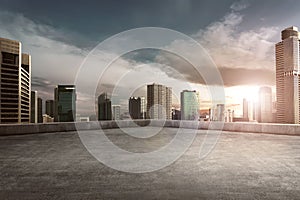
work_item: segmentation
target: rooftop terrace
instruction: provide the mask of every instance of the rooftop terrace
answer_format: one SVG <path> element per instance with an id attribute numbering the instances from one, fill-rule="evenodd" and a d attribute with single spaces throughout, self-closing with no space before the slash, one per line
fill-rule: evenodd
<path id="1" fill-rule="evenodd" d="M 225 199 L 300 199 L 300 136 L 281 135 L 223 131 L 220 136 L 212 152 L 203 159 L 199 159 L 199 148 L 206 135 L 206 130 L 196 130 L 197 134 L 190 147 L 184 154 L 171 165 L 153 172 L 143 173 L 128 173 L 115 170 L 106 166 L 94 158 L 86 149 L 76 131 L 4 136 L 0 136 L 0 199 L 200 199 L 214 199 L 218 198 Z M 122 129 L 105 129 L 104 132 L 110 140 L 122 148 L 134 152 L 146 152 L 151 151 L 162 146 L 176 135 L 178 128 L 165 127 L 160 134 L 144 139 L 134 138 L 122 133 Z M 97 130 L 85 130 L 85 134 L 92 134 Z M 142 129 L 152 131 L 150 126 Z"/>

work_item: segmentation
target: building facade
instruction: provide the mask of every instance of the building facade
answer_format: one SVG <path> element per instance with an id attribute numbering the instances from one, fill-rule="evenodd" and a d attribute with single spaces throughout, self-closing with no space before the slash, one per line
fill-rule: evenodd
<path id="1" fill-rule="evenodd" d="M 37 113 L 38 115 L 37 120 L 38 118 L 38 123 L 43 123 L 43 102 L 41 98 L 39 97 L 38 96 L 37 101 L 38 112 Z"/>
<path id="2" fill-rule="evenodd" d="M 275 45 L 276 57 L 276 89 L 277 109 L 276 120 L 278 123 L 282 123 L 299 124 L 300 120 L 299 113 L 300 115 L 299 100 L 299 78 L 300 74 L 299 67 L 299 53 L 300 55 L 299 46 L 299 35 L 298 28 L 293 26 L 285 29 L 281 33 L 281 38 L 282 40 Z"/>
<path id="3" fill-rule="evenodd" d="M 46 110 L 45 113 L 51 117 L 54 117 L 54 108 L 55 104 L 54 106 L 54 100 L 46 100 L 45 105 Z"/>
<path id="4" fill-rule="evenodd" d="M 147 117 L 151 119 L 172 119 L 172 112 L 171 108 L 172 104 L 172 91 L 170 87 L 167 87 L 163 85 L 155 84 L 155 83 L 151 85 L 147 85 Z"/>
<path id="5" fill-rule="evenodd" d="M 108 98 L 107 93 L 102 93 L 98 98 L 98 120 L 112 120 L 112 111 L 111 100 Z"/>
<path id="6" fill-rule="evenodd" d="M 121 118 L 121 109 L 120 105 L 112 105 L 112 116 L 113 120 L 120 120 Z"/>
<path id="7" fill-rule="evenodd" d="M 259 97 L 257 105 L 256 114 L 256 119 L 258 122 L 265 123 L 270 123 L 273 121 L 272 108 L 272 89 L 269 87 L 261 87 L 259 90 Z"/>
<path id="8" fill-rule="evenodd" d="M 30 122 L 33 123 L 38 123 L 38 102 L 37 91 L 31 91 L 31 111 Z"/>
<path id="9" fill-rule="evenodd" d="M 55 112 L 54 121 L 59 122 L 71 122 L 75 121 L 76 117 L 76 92 L 75 85 L 59 85 L 54 89 L 55 105 Z"/>
<path id="10" fill-rule="evenodd" d="M 185 90 L 181 92 L 181 120 L 198 120 L 199 118 L 199 93 L 194 90 L 194 91 Z"/>
<path id="11" fill-rule="evenodd" d="M 130 97 L 129 100 L 128 106 L 130 117 L 133 119 L 140 119 L 142 114 L 140 113 L 142 113 L 141 108 L 141 98 L 139 97 Z"/>
<path id="12" fill-rule="evenodd" d="M 1 38 L 0 39 L 0 101 L 0 123 L 30 123 L 30 117 L 31 113 L 30 109 L 31 83 L 31 56 L 28 54 L 21 54 L 21 43 L 17 41 Z"/>

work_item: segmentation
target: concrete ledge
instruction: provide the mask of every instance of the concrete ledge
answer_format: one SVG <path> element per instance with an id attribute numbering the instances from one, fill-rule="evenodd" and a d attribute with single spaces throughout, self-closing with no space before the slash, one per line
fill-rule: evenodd
<path id="1" fill-rule="evenodd" d="M 271 134 L 298 135 L 300 136 L 300 125 L 292 124 L 278 124 L 256 123 L 246 123 L 240 122 L 232 123 L 210 122 L 184 121 L 172 120 L 133 120 L 135 121 L 127 120 L 122 120 L 118 121 L 102 121 L 80 122 L 55 123 L 37 124 L 10 124 L 8 125 L 4 124 L 0 125 L 0 136 L 11 135 L 30 134 L 43 133 L 60 132 L 64 132 L 80 130 L 95 130 L 100 128 L 103 129 L 111 129 L 115 128 L 147 126 L 159 127 L 186 128 L 210 130 L 218 130 L 238 132 L 266 133 Z"/>

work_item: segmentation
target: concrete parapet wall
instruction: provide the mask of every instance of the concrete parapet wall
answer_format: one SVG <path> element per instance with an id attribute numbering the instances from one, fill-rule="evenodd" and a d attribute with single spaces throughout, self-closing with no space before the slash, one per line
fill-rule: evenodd
<path id="1" fill-rule="evenodd" d="M 100 128 L 103 129 L 109 129 L 123 127 L 130 127 L 147 126 L 162 127 L 160 126 L 175 128 L 184 128 L 201 129 L 208 130 L 206 129 L 240 132 L 264 133 L 275 134 L 296 135 L 300 135 L 300 125 L 292 124 L 278 124 L 256 123 L 247 123 L 239 122 L 231 123 L 209 122 L 184 121 L 172 120 L 163 121 L 161 120 L 136 120 L 132 121 L 128 120 L 118 121 L 102 121 L 80 122 L 57 123 L 35 124 L 12 124 L 8 125 L 4 124 L 0 125 L 0 136 L 10 135 L 31 134 L 41 133 L 62 132 L 81 130 L 95 130 Z"/>

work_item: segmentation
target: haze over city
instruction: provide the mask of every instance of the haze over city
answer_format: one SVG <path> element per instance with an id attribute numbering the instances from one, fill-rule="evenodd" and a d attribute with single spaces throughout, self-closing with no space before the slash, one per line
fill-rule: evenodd
<path id="1" fill-rule="evenodd" d="M 113 35 L 132 28 L 153 26 L 169 28 L 186 34 L 194 39 L 204 47 L 220 71 L 224 82 L 227 106 L 236 111 L 237 115 L 242 115 L 242 100 L 246 98 L 256 102 L 259 86 L 269 86 L 273 88 L 273 98 L 275 98 L 275 54 L 274 46 L 280 39 L 280 31 L 292 25 L 300 25 L 298 20 L 299 14 L 297 9 L 298 1 L 223 1 L 219 2 L 209 1 L 153 1 L 149 2 L 133 1 L 124 2 L 121 7 L 117 2 L 111 1 L 75 1 L 70 7 L 68 2 L 59 2 L 59 6 L 52 2 L 28 1 L 3 1 L 0 7 L 0 37 L 21 41 L 23 52 L 30 53 L 32 57 L 32 90 L 37 90 L 43 99 L 53 99 L 53 88 L 58 84 L 67 84 L 74 83 L 78 69 L 90 51 L 99 43 Z M 193 76 L 193 71 L 186 68 L 183 63 L 178 62 L 171 56 L 161 51 L 149 50 L 141 50 L 122 56 L 113 64 L 120 73 L 124 70 L 136 65 L 144 65 L 137 78 L 141 78 L 156 73 L 163 79 L 176 80 L 178 84 L 188 82 L 191 88 L 200 92 L 200 108 L 205 109 L 210 107 L 208 95 L 203 84 L 197 77 Z M 91 114 L 91 110 L 86 110 L 84 105 L 95 102 L 93 97 L 83 93 L 77 93 L 77 104 L 79 109 L 77 113 L 85 115 Z M 111 91 L 115 84 L 114 75 L 110 74 L 101 84 L 104 90 Z M 127 108 L 128 96 L 111 97 L 114 104 L 120 104 L 123 108 Z M 136 91 L 136 95 L 145 96 L 146 88 Z M 128 88 L 136 87 L 133 82 L 129 81 L 123 84 Z M 175 69 L 182 77 L 180 78 L 166 66 Z M 180 102 L 174 98 L 174 106 Z M 188 48 L 184 45 L 183 45 L 176 48 Z M 99 68 L 103 67 L 99 62 Z"/>

